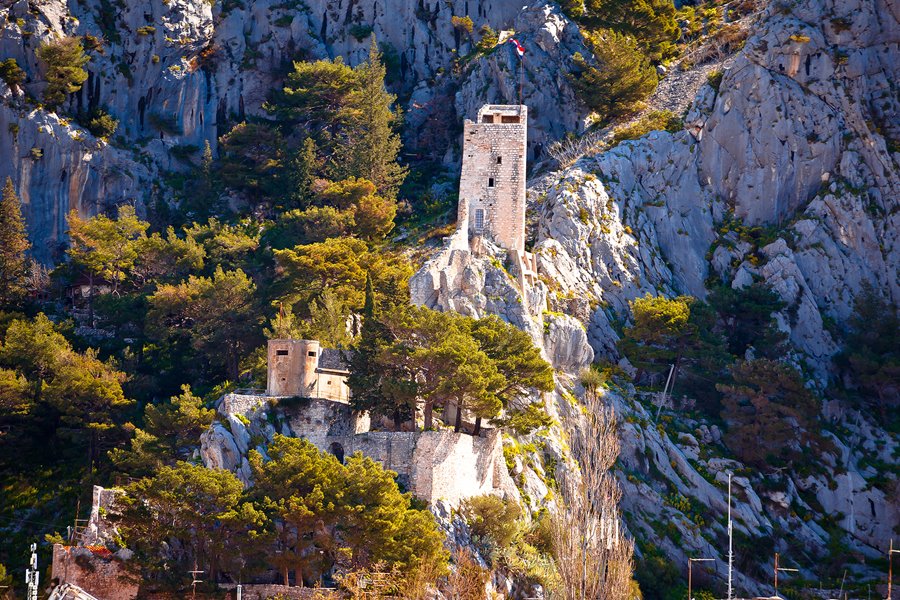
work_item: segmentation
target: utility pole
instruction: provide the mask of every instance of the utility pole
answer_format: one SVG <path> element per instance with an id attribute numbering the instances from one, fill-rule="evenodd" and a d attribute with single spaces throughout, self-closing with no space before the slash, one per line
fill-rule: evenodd
<path id="1" fill-rule="evenodd" d="M 775 553 L 774 568 L 774 594 L 777 599 L 778 595 L 778 575 L 779 571 L 788 572 L 799 572 L 799 569 L 789 568 L 785 568 L 779 567 L 779 553 Z"/>
<path id="2" fill-rule="evenodd" d="M 733 527 L 731 513 L 731 490 L 732 474 L 729 472 L 728 479 L 728 518 L 727 523 L 728 541 L 729 545 L 728 550 L 728 565 L 727 588 L 727 600 L 732 600 L 733 596 L 732 581 L 733 557 Z"/>
<path id="3" fill-rule="evenodd" d="M 36 551 L 37 547 L 37 543 L 32 543 L 30 547 L 31 553 L 29 564 L 29 568 L 26 571 L 27 595 L 27 600 L 38 600 L 38 593 L 40 574 L 38 570 L 37 557 Z"/>
<path id="4" fill-rule="evenodd" d="M 195 559 L 194 571 L 193 570 L 187 572 L 192 575 L 192 580 L 191 584 L 192 590 L 192 594 L 191 598 L 194 599 L 196 592 L 196 584 L 202 583 L 202 580 L 197 579 L 197 575 L 204 573 L 205 572 L 201 570 L 197 570 L 197 563 Z"/>
<path id="5" fill-rule="evenodd" d="M 892 537 L 890 541 L 889 552 L 889 566 L 887 588 L 887 600 L 892 600 L 892 557 L 894 553 L 900 553 L 900 549 L 893 549 L 893 541 Z"/>
<path id="6" fill-rule="evenodd" d="M 716 561 L 712 558 L 688 558 L 688 565 L 689 566 L 688 573 L 688 600 L 693 600 L 692 595 L 692 563 L 695 562 Z"/>

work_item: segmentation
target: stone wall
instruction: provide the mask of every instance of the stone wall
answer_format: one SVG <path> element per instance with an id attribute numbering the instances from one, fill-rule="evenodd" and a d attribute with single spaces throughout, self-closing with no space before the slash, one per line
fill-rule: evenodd
<path id="1" fill-rule="evenodd" d="M 333 588 L 317 588 L 277 585 L 272 584 L 241 585 L 241 600 L 267 600 L 275 597 L 296 600 L 323 600 L 340 597 Z M 218 586 L 224 590 L 228 590 L 228 595 L 224 597 L 231 600 L 237 599 L 236 584 L 227 584 Z"/>
<path id="2" fill-rule="evenodd" d="M 52 561 L 51 578 L 59 584 L 68 583 L 76 585 L 101 600 L 132 600 L 137 597 L 139 582 L 128 577 L 120 557 L 98 547 L 93 550 L 83 546 L 64 546 L 60 544 L 54 544 Z"/>
<path id="3" fill-rule="evenodd" d="M 460 204 L 458 219 L 460 226 L 467 226 L 470 236 L 484 234 L 511 252 L 524 253 L 525 227 L 525 199 L 527 120 L 527 108 L 523 106 L 504 106 L 486 105 L 479 111 L 478 122 L 466 121 L 464 125 L 464 143 L 459 196 Z"/>
<path id="4" fill-rule="evenodd" d="M 519 493 L 507 470 L 503 453 L 501 434 L 497 429 L 479 437 L 447 431 L 428 431 L 419 433 L 412 460 L 410 486 L 416 496 L 433 504 L 441 499 L 451 506 L 457 506 L 466 498 L 487 494 L 498 494 L 518 499 Z"/>
<path id="5" fill-rule="evenodd" d="M 500 431 L 485 429 L 479 437 L 447 430 L 418 432 L 402 431 L 371 431 L 369 415 L 356 413 L 349 404 L 321 399 L 297 398 L 270 398 L 255 395 L 229 394 L 224 396 L 218 410 L 226 417 L 229 426 L 216 422 L 202 437 L 201 454 L 207 467 L 230 469 L 250 485 L 249 470 L 246 466 L 246 454 L 252 445 L 247 441 L 255 436 L 270 443 L 275 433 L 279 432 L 308 440 L 322 451 L 331 453 L 343 460 L 357 451 L 381 463 L 386 469 L 396 472 L 402 486 L 430 504 L 442 500 L 454 507 L 467 497 L 490 493 L 517 496 L 517 490 L 506 470 Z M 284 424 L 276 429 L 270 422 L 269 410 L 278 410 L 275 421 Z"/>

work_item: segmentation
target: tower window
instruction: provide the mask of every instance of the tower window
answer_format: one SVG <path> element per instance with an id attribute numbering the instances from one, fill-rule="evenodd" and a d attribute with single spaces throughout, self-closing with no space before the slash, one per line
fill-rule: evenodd
<path id="1" fill-rule="evenodd" d="M 286 350 L 277 350 L 276 353 L 277 356 L 286 356 L 288 355 L 288 351 Z"/>
<path id="2" fill-rule="evenodd" d="M 502 164 L 502 156 L 497 156 L 496 163 L 498 164 Z"/>
<path id="3" fill-rule="evenodd" d="M 476 209 L 475 214 L 475 229 L 476 233 L 482 233 L 484 226 L 484 209 Z"/>
<path id="4" fill-rule="evenodd" d="M 316 356 L 316 352 L 314 351 L 309 351 L 307 356 L 314 357 Z"/>
<path id="5" fill-rule="evenodd" d="M 488 187 L 494 187 L 494 178 L 489 178 L 488 183 Z"/>

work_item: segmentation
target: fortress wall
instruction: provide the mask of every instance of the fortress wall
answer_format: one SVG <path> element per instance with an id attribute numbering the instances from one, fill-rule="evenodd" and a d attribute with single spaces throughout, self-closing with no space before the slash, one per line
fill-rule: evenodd
<path id="1" fill-rule="evenodd" d="M 518 499 L 518 491 L 507 471 L 503 454 L 501 435 L 499 431 L 488 432 L 485 437 L 474 437 L 468 434 L 445 431 L 428 431 L 420 433 L 413 458 L 413 467 L 410 479 L 410 487 L 417 496 L 431 503 L 442 499 L 452 506 L 457 506 L 466 498 L 487 494 L 507 495 Z"/>

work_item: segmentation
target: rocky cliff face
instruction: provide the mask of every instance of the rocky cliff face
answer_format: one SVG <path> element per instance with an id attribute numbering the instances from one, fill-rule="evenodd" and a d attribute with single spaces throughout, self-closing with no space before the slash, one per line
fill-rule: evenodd
<path id="1" fill-rule="evenodd" d="M 557 368 L 576 375 L 584 360 L 560 361 L 560 355 L 617 359 L 613 321 L 626 315 L 628 301 L 646 293 L 705 297 L 710 277 L 737 288 L 761 279 L 769 284 L 789 307 L 776 318 L 790 337 L 794 360 L 826 395 L 830 364 L 837 345 L 825 323 L 841 323 L 849 316 L 853 299 L 867 281 L 894 303 L 900 301 L 897 272 L 900 153 L 896 152 L 898 113 L 895 91 L 900 72 L 896 58 L 900 32 L 897 4 L 861 1 L 772 4 L 760 17 L 744 49 L 730 62 L 718 88 L 703 86 L 686 116 L 684 132 L 659 132 L 582 159 L 571 167 L 531 182 L 528 199 L 537 216 L 533 240 L 541 282 L 518 299 L 512 292 L 497 293 L 496 283 L 505 281 L 496 258 L 474 256 L 450 242 L 413 279 L 413 301 L 474 315 L 493 312 L 533 333 Z M 835 534 L 824 525 L 831 521 L 841 529 L 849 552 L 870 558 L 900 520 L 895 481 L 880 486 L 871 456 L 890 463 L 898 450 L 898 440 L 864 415 L 827 401 L 823 416 L 841 435 L 825 432 L 834 447 L 821 458 L 827 474 L 813 477 L 788 469 L 777 478 L 735 477 L 735 527 L 754 559 L 739 562 L 738 587 L 752 593 L 763 593 L 768 549 L 803 548 L 814 558 Z M 725 561 L 726 472 L 751 472 L 726 456 L 719 428 L 675 414 L 656 422 L 653 400 L 624 387 L 606 393 L 624 421 L 621 472 L 627 521 L 634 536 L 652 541 L 680 564 L 689 556 L 713 556 Z M 759 248 L 732 229 L 736 220 L 765 229 L 767 242 Z M 548 336 L 557 312 L 583 325 Z M 555 408 L 565 409 L 564 394 L 580 390 L 563 376 Z M 531 296 L 547 299 L 541 310 L 524 301 Z M 769 540 L 765 549 L 752 547 L 746 540 Z"/>
<path id="2" fill-rule="evenodd" d="M 450 17 L 471 15 L 477 27 L 487 23 L 497 30 L 514 30 L 529 51 L 521 84 L 532 112 L 532 151 L 578 127 L 584 114 L 563 77 L 572 53 L 584 50 L 578 31 L 557 9 L 540 3 L 523 11 L 521 3 L 511 0 L 432 2 L 384 2 L 272 0 L 215 3 L 190 0 L 112 1 L 19 0 L 0 4 L 0 58 L 14 58 L 29 76 L 24 91 L 38 99 L 45 85 L 35 51 L 45 41 L 64 35 L 94 36 L 101 44 L 90 52 L 89 79 L 59 112 L 71 114 L 102 107 L 120 122 L 110 148 L 98 143 L 89 133 L 72 124 L 68 137 L 77 136 L 84 144 L 63 140 L 37 163 L 31 149 L 52 145 L 42 135 L 49 132 L 28 130 L 57 118 L 29 105 L 23 93 L 0 92 L 0 117 L 4 124 L 0 152 L 0 177 L 12 176 L 22 196 L 28 198 L 25 212 L 33 239 L 58 243 L 65 234 L 64 215 L 72 208 L 87 216 L 125 201 L 145 206 L 168 195 L 158 171 L 185 168 L 171 153 L 173 148 L 197 151 L 208 141 L 215 151 L 217 138 L 246 117 L 266 115 L 262 105 L 278 88 L 292 60 L 341 57 L 352 66 L 366 59 L 372 32 L 388 55 L 395 89 L 403 96 L 412 132 L 437 111 L 469 116 L 484 102 L 510 102 L 519 98 L 520 64 L 509 46 L 500 46 L 485 56 L 476 53 L 472 38 L 454 29 Z M 30 126 L 10 136 L 5 123 L 20 120 L 23 113 Z M 53 254 L 41 248 L 38 258 L 49 262 Z M 458 157 L 450 150 L 445 159 L 454 162 Z M 83 146 L 98 147 L 87 153 Z"/>

